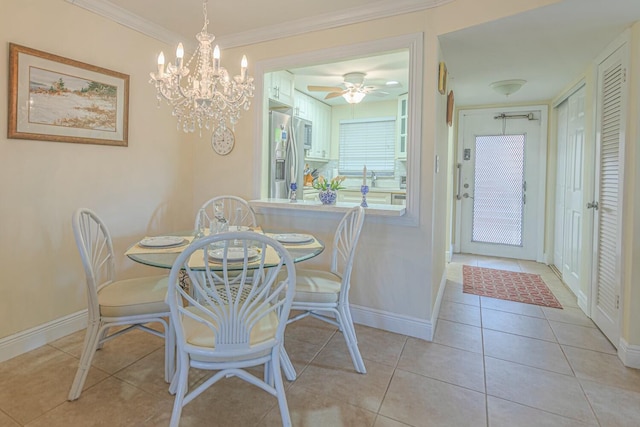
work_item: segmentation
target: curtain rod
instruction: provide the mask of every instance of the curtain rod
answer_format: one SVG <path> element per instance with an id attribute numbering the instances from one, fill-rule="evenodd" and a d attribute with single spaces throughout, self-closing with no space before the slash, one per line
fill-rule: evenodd
<path id="1" fill-rule="evenodd" d="M 509 114 L 502 113 L 494 117 L 494 119 L 510 119 L 525 118 L 529 120 L 536 120 L 533 113 L 523 114 L 513 114 L 509 115 Z"/>

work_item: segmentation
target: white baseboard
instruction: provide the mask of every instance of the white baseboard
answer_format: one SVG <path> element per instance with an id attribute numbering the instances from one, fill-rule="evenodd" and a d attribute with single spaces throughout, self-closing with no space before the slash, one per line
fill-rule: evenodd
<path id="1" fill-rule="evenodd" d="M 360 324 L 371 327 L 430 341 L 432 339 L 434 328 L 431 322 L 426 320 L 397 314 L 351 304 L 351 311 L 354 322 Z"/>
<path id="2" fill-rule="evenodd" d="M 584 292 L 580 291 L 576 296 L 578 306 L 588 317 L 592 317 L 590 315 L 590 306 L 588 302 L 588 298 Z"/>
<path id="3" fill-rule="evenodd" d="M 87 323 L 87 309 L 66 316 L 4 338 L 0 339 L 0 362 L 2 362 L 35 349 L 86 327 Z"/>
<path id="4" fill-rule="evenodd" d="M 618 349 L 618 356 L 621 360 L 625 366 L 632 368 L 640 369 L 640 346 L 636 345 L 629 345 L 624 339 L 620 339 Z"/>
<path id="5" fill-rule="evenodd" d="M 446 289 L 447 276 L 446 269 L 445 269 L 441 278 L 440 284 L 436 298 L 435 305 L 434 303 L 431 320 L 431 324 L 433 325 L 431 338 L 428 340 L 432 341 L 437 325 L 437 321 L 439 317 L 439 312 L 443 298 L 444 293 Z"/>
<path id="6" fill-rule="evenodd" d="M 25 331 L 0 339 L 0 362 L 5 361 L 87 327 L 87 309 Z M 361 306 L 351 305 L 351 311 L 355 323 L 430 341 L 432 340 L 435 329 L 435 322 Z M 434 309 L 432 319 L 437 319 L 441 299 L 445 286 L 441 286 Z"/>

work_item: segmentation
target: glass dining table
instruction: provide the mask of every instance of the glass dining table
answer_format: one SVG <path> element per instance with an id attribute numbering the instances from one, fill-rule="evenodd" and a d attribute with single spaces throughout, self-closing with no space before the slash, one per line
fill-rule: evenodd
<path id="1" fill-rule="evenodd" d="M 181 244 L 169 247 L 159 246 L 146 246 L 142 243 L 145 239 L 132 245 L 125 253 L 130 259 L 138 263 L 150 266 L 167 269 L 171 269 L 175 261 L 181 252 L 192 242 L 196 234 L 195 230 L 187 232 L 180 232 L 168 234 L 167 236 L 176 236 L 185 238 Z M 305 261 L 319 255 L 324 251 L 325 245 L 321 240 L 310 234 L 290 233 L 270 233 L 266 232 L 265 234 L 281 242 L 293 258 L 294 263 Z M 216 269 L 221 268 L 221 265 L 211 264 L 209 268 Z M 240 269 L 243 267 L 239 266 L 236 268 Z"/>
<path id="2" fill-rule="evenodd" d="M 175 261 L 181 253 L 195 238 L 197 231 L 189 231 L 191 232 L 173 233 L 163 236 L 147 237 L 131 246 L 125 253 L 133 261 L 150 266 L 167 269 L 171 269 Z M 292 256 L 294 263 L 301 262 L 312 258 L 322 253 L 325 247 L 324 243 L 313 235 L 296 233 L 265 233 L 281 243 Z M 297 376 L 295 369 L 284 347 L 281 356 L 281 364 L 286 377 L 290 381 L 294 381 Z M 144 246 L 144 241 L 163 240 L 168 236 L 180 237 L 179 244 L 167 246 Z M 180 286 L 188 286 L 186 274 L 181 274 L 180 281 Z M 211 263 L 208 267 L 212 270 L 222 269 L 222 264 Z M 240 264 L 237 269 L 243 269 Z M 263 232 L 257 228 L 256 232 Z M 230 271 L 235 267 L 229 267 Z"/>

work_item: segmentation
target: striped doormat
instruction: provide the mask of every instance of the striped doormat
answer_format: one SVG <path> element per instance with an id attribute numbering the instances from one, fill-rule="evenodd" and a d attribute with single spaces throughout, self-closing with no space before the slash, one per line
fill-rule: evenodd
<path id="1" fill-rule="evenodd" d="M 483 296 L 562 309 L 561 305 L 539 275 L 535 274 L 493 269 L 463 265 L 463 292 Z"/>

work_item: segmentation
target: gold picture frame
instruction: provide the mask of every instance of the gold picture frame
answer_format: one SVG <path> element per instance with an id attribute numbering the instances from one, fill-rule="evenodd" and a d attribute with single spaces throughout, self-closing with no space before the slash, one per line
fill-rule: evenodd
<path id="1" fill-rule="evenodd" d="M 124 74 L 16 44 L 9 43 L 9 85 L 8 138 L 120 146 L 128 146 L 129 75 Z"/>
<path id="2" fill-rule="evenodd" d="M 438 89 L 439 93 L 444 95 L 446 92 L 447 76 L 447 72 L 446 65 L 443 61 L 439 63 L 438 84 Z"/>
<path id="3" fill-rule="evenodd" d="M 447 99 L 447 106 L 446 121 L 448 126 L 451 127 L 453 122 L 454 100 L 454 92 L 450 90 Z"/>

